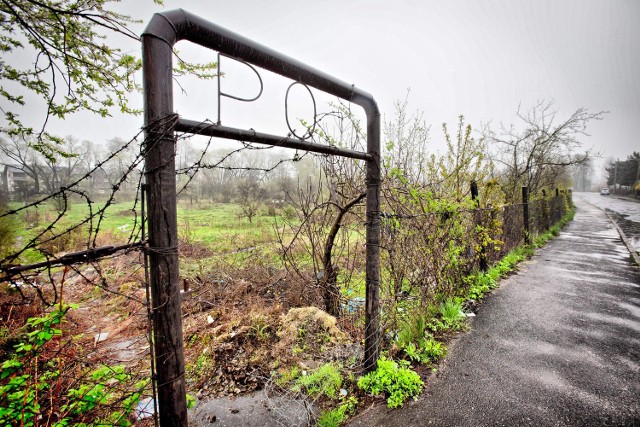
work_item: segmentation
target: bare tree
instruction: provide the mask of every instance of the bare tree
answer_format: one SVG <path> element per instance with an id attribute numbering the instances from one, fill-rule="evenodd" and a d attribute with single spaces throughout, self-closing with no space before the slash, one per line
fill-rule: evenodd
<path id="1" fill-rule="evenodd" d="M 13 136 L 8 140 L 0 140 L 0 163 L 14 167 L 23 172 L 30 179 L 21 181 L 22 187 L 19 191 L 23 197 L 27 197 L 43 193 L 48 194 L 54 194 L 62 187 L 66 187 L 77 178 L 90 170 L 91 145 L 80 141 L 71 136 L 66 137 L 59 145 L 60 151 L 44 155 L 34 147 L 36 143 L 34 139 L 28 139 L 23 136 Z M 61 153 L 75 153 L 70 155 Z"/>
<path id="2" fill-rule="evenodd" d="M 43 172 L 39 154 L 32 150 L 28 142 L 23 137 L 15 136 L 5 140 L 0 140 L 0 152 L 3 156 L 0 159 L 1 164 L 8 166 L 15 167 L 21 170 L 29 178 L 32 185 L 19 189 L 22 197 L 28 197 L 32 195 L 36 195 L 40 193 L 40 178 Z"/>
<path id="3" fill-rule="evenodd" d="M 264 197 L 264 192 L 258 179 L 254 176 L 249 176 L 241 179 L 237 184 L 238 202 L 242 212 L 242 216 L 248 219 L 251 224 L 253 219 L 257 215 L 262 201 Z"/>
<path id="4" fill-rule="evenodd" d="M 484 130 L 484 135 L 492 144 L 492 159 L 500 166 L 502 187 L 510 201 L 518 200 L 520 186 L 527 186 L 531 194 L 546 188 L 553 188 L 562 176 L 568 172 L 570 167 L 587 163 L 595 155 L 589 150 L 582 153 L 577 153 L 581 148 L 580 136 L 588 136 L 586 130 L 589 123 L 594 120 L 601 120 L 606 112 L 593 113 L 581 107 L 564 120 L 559 118 L 553 102 L 540 102 L 525 113 L 519 107 L 516 114 L 523 127 L 519 129 L 512 125 L 508 127 L 502 126 L 499 132 L 495 132 L 487 126 Z"/>
<path id="5" fill-rule="evenodd" d="M 72 155 L 63 155 L 56 153 L 51 156 L 42 156 L 42 177 L 46 192 L 52 194 L 58 191 L 62 187 L 66 187 L 77 177 L 87 172 L 84 168 L 86 158 L 90 157 L 89 147 L 71 136 L 67 136 L 59 146 L 63 153 L 75 153 Z"/>
<path id="6" fill-rule="evenodd" d="M 294 238 L 285 244 L 282 234 L 281 239 L 285 262 L 303 278 L 318 286 L 324 302 L 325 311 L 334 316 L 340 315 L 340 303 L 341 299 L 340 280 L 348 283 L 354 270 L 355 256 L 354 243 L 350 236 L 358 224 L 364 222 L 360 216 L 362 210 L 361 201 L 365 198 L 364 164 L 355 160 L 339 157 L 317 157 L 320 173 L 313 179 L 302 177 L 296 194 L 289 194 L 288 202 L 298 216 L 296 221 L 289 224 L 294 233 Z M 322 121 L 317 124 L 317 131 L 314 136 L 316 142 L 331 145 L 346 146 L 353 149 L 364 151 L 363 143 L 366 139 L 359 123 L 347 107 L 340 105 L 333 112 L 324 116 Z M 295 247 L 302 247 L 312 260 L 313 277 L 309 277 L 294 253 Z"/>

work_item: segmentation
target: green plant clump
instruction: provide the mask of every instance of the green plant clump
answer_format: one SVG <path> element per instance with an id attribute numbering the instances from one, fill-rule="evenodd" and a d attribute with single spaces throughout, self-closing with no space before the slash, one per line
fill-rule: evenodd
<path id="1" fill-rule="evenodd" d="M 353 413 L 358 402 L 356 398 L 352 396 L 346 399 L 339 405 L 335 408 L 324 411 L 319 418 L 317 422 L 317 427 L 339 427 L 344 422 L 345 422 L 349 415 Z"/>
<path id="2" fill-rule="evenodd" d="M 59 326 L 67 312 L 76 305 L 60 305 L 58 308 L 40 317 L 28 319 L 26 326 L 27 331 L 14 347 L 14 351 L 0 366 L 0 425 L 18 425 L 27 427 L 45 423 L 57 427 L 72 425 L 92 426 L 103 425 L 130 425 L 127 418 L 136 406 L 145 387 L 147 381 L 139 381 L 132 385 L 133 379 L 123 366 L 109 366 L 103 365 L 79 377 L 71 388 L 54 391 L 51 387 L 60 387 L 65 361 L 62 357 L 56 356 L 47 360 L 43 353 L 45 346 L 52 340 L 63 336 Z M 96 411 L 102 414 L 108 413 L 105 418 L 101 418 Z M 112 407 L 117 402 L 117 411 Z"/>
<path id="3" fill-rule="evenodd" d="M 331 363 L 326 363 L 307 375 L 301 375 L 296 379 L 292 388 L 295 392 L 303 390 L 311 396 L 315 396 L 324 395 L 335 400 L 338 396 L 338 393 L 342 385 L 342 376 L 338 367 Z"/>
<path id="4" fill-rule="evenodd" d="M 404 352 L 408 358 L 414 361 L 422 363 L 430 363 L 435 362 L 441 358 L 446 354 L 446 347 L 431 336 L 427 336 L 419 340 L 417 345 L 412 342 L 406 345 L 403 349 Z"/>
<path id="5" fill-rule="evenodd" d="M 407 398 L 417 396 L 420 392 L 424 384 L 419 375 L 408 367 L 409 362 L 400 362 L 400 365 L 394 361 L 381 357 L 377 362 L 377 369 L 358 379 L 358 387 L 368 393 L 375 395 L 385 393 L 388 395 L 387 402 L 389 408 L 402 407 Z"/>
<path id="6" fill-rule="evenodd" d="M 462 328 L 464 324 L 464 320 L 467 319 L 462 310 L 462 305 L 460 302 L 453 299 L 448 299 L 440 305 L 440 312 L 442 319 L 442 321 L 446 329 L 451 330 L 458 330 Z"/>

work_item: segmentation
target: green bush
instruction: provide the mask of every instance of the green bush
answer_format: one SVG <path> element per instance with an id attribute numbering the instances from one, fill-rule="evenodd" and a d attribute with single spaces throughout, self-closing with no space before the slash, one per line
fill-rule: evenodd
<path id="1" fill-rule="evenodd" d="M 423 388 L 423 382 L 418 374 L 414 371 L 407 367 L 408 362 L 404 362 L 402 366 L 394 361 L 382 357 L 377 362 L 377 369 L 358 379 L 358 387 L 368 393 L 375 395 L 383 393 L 388 394 L 387 403 L 389 408 L 402 407 L 407 398 L 417 396 Z"/>

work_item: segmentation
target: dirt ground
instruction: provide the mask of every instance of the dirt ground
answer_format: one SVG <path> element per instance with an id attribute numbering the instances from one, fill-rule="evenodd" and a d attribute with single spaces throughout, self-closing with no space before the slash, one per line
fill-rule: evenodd
<path id="1" fill-rule="evenodd" d="M 187 388 L 189 394 L 196 398 L 196 405 L 190 413 L 194 425 L 275 425 L 306 425 L 323 402 L 312 402 L 300 395 L 288 395 L 270 382 L 273 376 L 292 367 L 312 369 L 332 360 L 357 369 L 362 350 L 359 343 L 362 332 L 361 312 L 343 318 L 339 321 L 311 305 L 321 305 L 320 294 L 312 287 L 289 280 L 283 272 L 254 265 L 230 274 L 222 272 L 184 279 L 183 318 Z M 88 366 L 123 364 L 131 371 L 148 377 L 150 372 L 150 348 L 146 290 L 144 286 L 144 272 L 140 255 L 133 252 L 75 271 L 58 272 L 52 275 L 56 288 L 56 302 L 74 303 L 80 306 L 68 313 L 63 329 L 64 336 L 72 341 L 76 357 Z M 1 304 L 12 313 L 2 316 L 2 326 L 15 328 L 43 307 L 34 300 L 31 306 L 16 306 L 11 304 L 19 295 L 9 290 Z M 212 255 L 197 248 L 189 248 L 189 256 L 207 257 Z M 35 297 L 32 286 L 23 283 L 25 293 Z M 39 278 L 34 285 L 46 290 L 45 278 Z M 150 390 L 143 398 L 149 407 Z M 47 290 L 49 303 L 55 296 Z M 3 341 L 9 349 L 12 343 L 10 339 Z"/>

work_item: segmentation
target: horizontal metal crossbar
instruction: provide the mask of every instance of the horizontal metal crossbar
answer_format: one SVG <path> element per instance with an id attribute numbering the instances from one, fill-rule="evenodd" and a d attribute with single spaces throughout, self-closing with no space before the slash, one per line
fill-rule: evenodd
<path id="1" fill-rule="evenodd" d="M 364 152 L 327 145 L 320 144 L 289 137 L 282 137 L 250 130 L 244 130 L 215 124 L 208 122 L 200 122 L 184 119 L 178 119 L 175 130 L 179 132 L 184 132 L 208 136 L 239 140 L 242 141 L 269 145 L 303 150 L 323 154 L 338 155 L 350 158 L 365 160 L 371 159 L 371 155 Z"/>
<path id="2" fill-rule="evenodd" d="M 143 33 L 143 40 L 147 37 L 152 37 L 166 42 L 169 48 L 173 47 L 178 40 L 185 39 L 202 46 L 222 53 L 232 58 L 238 59 L 297 81 L 362 106 L 368 116 L 379 116 L 379 111 L 372 95 L 354 86 L 274 50 L 182 9 L 178 9 L 156 14 Z"/>

